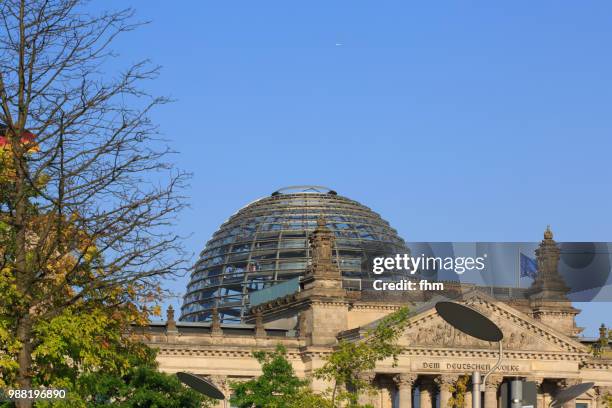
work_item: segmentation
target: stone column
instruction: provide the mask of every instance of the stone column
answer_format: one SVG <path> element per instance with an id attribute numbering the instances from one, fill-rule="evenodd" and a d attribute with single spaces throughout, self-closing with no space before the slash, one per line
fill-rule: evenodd
<path id="1" fill-rule="evenodd" d="M 174 318 L 174 310 L 171 304 L 167 309 L 166 332 L 166 339 L 168 343 L 176 342 L 179 333 Z"/>
<path id="2" fill-rule="evenodd" d="M 206 377 L 215 385 L 223 392 L 226 397 L 225 401 L 220 400 L 217 401 L 217 408 L 225 407 L 224 406 L 226 400 L 229 401 L 231 391 L 227 376 L 221 375 L 212 375 Z"/>
<path id="3" fill-rule="evenodd" d="M 262 311 L 259 310 L 255 312 L 255 337 L 260 338 L 266 337 L 267 335 L 264 325 L 263 320 L 263 316 Z"/>
<path id="4" fill-rule="evenodd" d="M 487 379 L 485 386 L 484 408 L 498 408 L 498 403 L 497 394 L 498 388 L 504 378 L 499 376 L 494 376 L 490 375 Z"/>
<path id="5" fill-rule="evenodd" d="M 362 390 L 361 391 L 358 397 L 358 402 L 363 405 L 370 404 L 374 405 L 374 401 L 375 397 L 370 391 L 372 391 L 369 389 Z M 363 381 L 369 385 L 371 385 L 375 379 L 376 373 L 370 372 L 365 373 L 361 373 L 358 378 Z"/>
<path id="6" fill-rule="evenodd" d="M 536 398 L 537 404 L 536 408 L 546 408 L 547 406 L 544 399 L 545 392 L 544 387 L 544 378 L 540 377 L 531 377 L 527 379 L 529 380 L 527 381 L 533 381 L 536 385 Z"/>
<path id="7" fill-rule="evenodd" d="M 428 378 L 420 378 L 420 408 L 432 408 L 433 382 Z"/>
<path id="8" fill-rule="evenodd" d="M 397 374 L 393 378 L 398 390 L 398 400 L 399 408 L 412 408 L 412 388 L 414 383 L 417 378 L 417 374 L 410 374 L 407 373 L 403 374 Z"/>
<path id="9" fill-rule="evenodd" d="M 221 329 L 220 319 L 217 307 L 215 306 L 212 311 L 211 326 L 210 325 L 211 331 L 211 336 L 216 337 L 222 336 L 223 334 L 222 327 Z"/>
<path id="10" fill-rule="evenodd" d="M 450 388 L 454 385 L 458 378 L 458 376 L 454 375 L 442 375 L 438 377 L 435 380 L 438 385 L 440 390 L 440 408 L 448 408 L 448 404 L 450 399 L 452 395 Z"/>

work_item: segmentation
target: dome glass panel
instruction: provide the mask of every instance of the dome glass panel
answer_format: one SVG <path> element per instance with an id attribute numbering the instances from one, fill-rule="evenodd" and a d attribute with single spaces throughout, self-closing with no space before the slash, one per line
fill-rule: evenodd
<path id="1" fill-rule="evenodd" d="M 222 323 L 242 322 L 248 309 L 248 294 L 252 292 L 305 274 L 310 258 L 308 243 L 309 234 L 315 229 L 318 217 L 324 216 L 328 226 L 336 235 L 334 254 L 337 263 L 347 283 L 352 279 L 397 278 L 389 274 L 385 276 L 372 274 L 372 261 L 375 257 L 407 252 L 405 244 L 388 222 L 367 207 L 324 187 L 312 186 L 300 186 L 276 191 L 271 196 L 260 199 L 246 206 L 230 217 L 209 240 L 194 267 L 185 295 L 181 315 L 181 321 L 210 321 L 213 307 L 217 307 Z"/>

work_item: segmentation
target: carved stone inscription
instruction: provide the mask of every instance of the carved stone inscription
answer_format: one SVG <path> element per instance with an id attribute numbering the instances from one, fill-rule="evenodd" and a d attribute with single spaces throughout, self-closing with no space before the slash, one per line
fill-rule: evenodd
<path id="1" fill-rule="evenodd" d="M 432 371 L 445 371 L 470 373 L 474 371 L 488 372 L 494 364 L 480 361 L 446 360 L 419 360 L 411 362 L 411 371 L 415 372 Z M 496 371 L 510 374 L 515 373 L 527 372 L 531 371 L 531 366 L 529 363 L 521 362 L 509 362 L 507 363 L 503 363 L 498 367 Z"/>

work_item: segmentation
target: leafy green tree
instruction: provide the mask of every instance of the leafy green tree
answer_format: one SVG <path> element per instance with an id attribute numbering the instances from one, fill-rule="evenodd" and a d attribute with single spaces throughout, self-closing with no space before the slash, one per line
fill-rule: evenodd
<path id="1" fill-rule="evenodd" d="M 370 408 L 370 405 L 362 405 L 358 403 L 359 395 L 371 392 L 371 386 L 363 380 L 361 374 L 374 369 L 377 362 L 390 358 L 396 363 L 401 347 L 397 346 L 397 341 L 404 329 L 408 318 L 408 308 L 401 309 L 383 318 L 375 328 L 368 332 L 364 338 L 355 342 L 341 341 L 336 349 L 327 359 L 325 365 L 315 372 L 315 377 L 332 383 L 333 387 L 320 394 L 312 392 L 309 381 L 299 379 L 295 374 L 290 362 L 286 359 L 286 349 L 280 344 L 273 353 L 259 352 L 252 353 L 262 366 L 262 376 L 246 382 L 231 384 L 234 392 L 231 402 L 241 408 L 337 408 L 341 407 L 356 408 Z"/>
<path id="2" fill-rule="evenodd" d="M 342 340 L 335 351 L 328 357 L 325 365 L 315 372 L 316 377 L 327 381 L 333 384 L 330 394 L 331 403 L 335 408 L 338 401 L 350 407 L 359 407 L 358 403 L 359 395 L 371 391 L 371 385 L 362 379 L 362 374 L 374 369 L 377 362 L 390 358 L 393 359 L 393 365 L 397 364 L 398 355 L 401 351 L 401 347 L 397 345 L 397 341 L 401 335 L 406 325 L 408 317 L 408 308 L 404 307 L 380 320 L 377 326 L 368 332 L 362 340 L 351 342 Z"/>
<path id="3" fill-rule="evenodd" d="M 300 389 L 298 391 L 294 398 L 291 400 L 287 406 L 289 408 L 337 408 L 332 403 L 331 399 L 327 393 L 320 394 L 313 392 L 311 388 L 307 386 Z"/>
<path id="4" fill-rule="evenodd" d="M 288 408 L 293 406 L 294 399 L 299 395 L 305 395 L 303 388 L 308 385 L 308 381 L 300 379 L 295 375 L 292 365 L 286 358 L 286 350 L 284 346 L 278 345 L 275 351 L 271 353 L 261 351 L 253 352 L 253 355 L 261 365 L 262 375 L 255 379 L 244 382 L 237 382 L 232 384 L 232 388 L 234 393 L 231 400 L 232 404 L 236 405 L 241 408 L 249 408 L 253 407 L 262 408 Z"/>
<path id="5" fill-rule="evenodd" d="M 175 376 L 161 373 L 152 367 L 142 366 L 131 369 L 122 379 L 111 375 L 100 376 L 93 374 L 89 374 L 79 379 L 79 389 L 78 393 L 83 395 L 87 402 L 87 407 L 102 407 L 135 408 L 145 407 L 152 408 L 204 408 L 213 406 L 213 400 L 203 398 L 199 393 L 183 386 Z"/>
<path id="6" fill-rule="evenodd" d="M 47 400 L 39 400 L 36 404 L 36 408 L 96 408 L 100 407 L 133 408 L 208 408 L 214 407 L 214 401 L 182 385 L 176 376 L 162 373 L 157 370 L 155 358 L 155 351 L 144 346 L 138 346 L 140 350 L 125 350 L 126 368 L 121 375 L 117 370 L 101 370 L 94 372 L 88 372 L 74 378 L 70 375 L 55 380 L 55 386 L 68 390 L 65 399 Z M 12 403 L 5 403 L 2 408 L 13 407 Z M 65 370 L 71 374 L 71 370 Z"/>
<path id="7" fill-rule="evenodd" d="M 116 311 L 111 313 L 106 310 L 93 310 L 89 313 L 73 313 L 67 312 L 47 323 L 37 325 L 35 333 L 41 341 L 34 358 L 38 369 L 33 379 L 34 386 L 43 385 L 67 390 L 68 400 L 49 405 L 60 407 L 96 407 L 100 406 L 119 407 L 178 407 L 183 405 L 171 405 L 171 401 L 180 401 L 186 407 L 198 407 L 202 400 L 198 394 L 181 385 L 176 377 L 157 372 L 156 351 L 125 334 L 124 318 L 115 319 Z"/>
<path id="8" fill-rule="evenodd" d="M 469 376 L 461 375 L 457 380 L 449 389 L 452 395 L 448 402 L 448 408 L 464 408 L 465 404 L 465 396 L 468 388 Z"/>

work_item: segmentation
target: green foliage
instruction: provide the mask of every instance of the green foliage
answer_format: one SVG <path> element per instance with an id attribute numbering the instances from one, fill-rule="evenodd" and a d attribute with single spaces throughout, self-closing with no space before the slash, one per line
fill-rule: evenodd
<path id="1" fill-rule="evenodd" d="M 183 386 L 176 377 L 161 373 L 150 367 L 139 367 L 134 369 L 119 382 L 116 377 L 108 376 L 101 378 L 93 374 L 84 377 L 79 382 L 87 397 L 95 396 L 88 407 L 114 406 L 124 408 L 150 407 L 169 408 L 195 408 L 212 406 L 212 400 L 208 400 L 202 406 L 202 398 L 200 394 Z M 110 405 L 110 401 L 116 401 Z"/>
<path id="2" fill-rule="evenodd" d="M 204 397 L 200 394 L 182 385 L 176 376 L 162 373 L 156 370 L 155 363 L 155 353 L 148 348 L 146 355 L 141 358 L 137 358 L 133 355 L 129 358 L 135 366 L 127 369 L 123 375 L 107 371 L 85 373 L 74 380 L 67 378 L 55 379 L 52 386 L 58 389 L 67 389 L 66 399 L 46 400 L 40 400 L 35 404 L 36 408 L 96 408 L 100 407 L 129 408 L 208 408 L 214 407 L 214 400 Z M 10 408 L 14 406 L 6 402 L 5 406 L 0 403 L 0 408 Z"/>
<path id="3" fill-rule="evenodd" d="M 110 407 L 124 408 L 155 407 L 181 408 L 212 407 L 209 400 L 202 406 L 203 399 L 198 393 L 181 385 L 177 378 L 156 371 L 155 351 L 126 334 L 126 321 L 120 311 L 99 307 L 88 310 L 81 308 L 68 308 L 60 315 L 48 321 L 39 321 L 33 328 L 38 343 L 33 354 L 35 369 L 32 386 L 67 390 L 67 399 L 61 400 L 36 402 L 36 407 L 79 408 Z M 11 374 L 14 370 L 13 359 L 7 359 L 9 364 L 0 367 L 3 377 L 11 384 Z M 7 403 L 2 408 L 15 406 Z"/>
<path id="4" fill-rule="evenodd" d="M 605 397 L 605 401 L 607 408 L 612 408 L 612 394 L 608 393 Z"/>
<path id="5" fill-rule="evenodd" d="M 458 378 L 454 385 L 451 385 L 450 390 L 452 394 L 451 398 L 449 398 L 448 405 L 449 408 L 464 408 L 465 404 L 465 395 L 467 391 L 468 387 L 469 376 L 463 375 Z"/>
<path id="6" fill-rule="evenodd" d="M 13 327 L 13 320 L 10 315 L 10 311 L 11 305 L 16 303 L 17 294 L 15 286 L 14 277 L 7 268 L 0 268 L 0 387 L 7 386 L 11 381 L 18 367 L 15 357 L 19 349 L 20 345 L 14 336 Z"/>
<path id="7" fill-rule="evenodd" d="M 403 308 L 381 319 L 377 327 L 366 334 L 365 338 L 355 342 L 341 341 L 336 349 L 327 359 L 325 365 L 315 372 L 315 377 L 331 382 L 334 386 L 322 394 L 314 393 L 309 386 L 309 381 L 299 379 L 295 374 L 290 362 L 286 359 L 286 350 L 282 345 L 278 345 L 274 353 L 256 352 L 252 353 L 261 365 L 262 373 L 261 377 L 245 382 L 232 383 L 233 394 L 231 403 L 241 408 L 336 408 L 340 407 L 353 408 L 369 408 L 371 405 L 359 405 L 358 400 L 360 394 L 371 392 L 371 387 L 361 378 L 361 374 L 374 369 L 377 362 L 391 358 L 395 365 L 402 348 L 396 344 L 407 322 L 409 309 Z"/>
<path id="8" fill-rule="evenodd" d="M 289 408 L 336 408 L 327 394 L 318 394 L 312 391 L 310 387 L 306 386 L 301 388 L 300 388 L 294 398 L 290 400 L 287 406 Z"/>
<path id="9" fill-rule="evenodd" d="M 132 325 L 146 323 L 150 312 L 138 305 L 144 303 L 136 296 L 143 293 L 133 284 L 114 287 L 99 285 L 81 296 L 74 296 L 79 285 L 92 281 L 106 272 L 100 268 L 101 256 L 86 234 L 77 225 L 77 216 L 59 217 L 40 213 L 33 203 L 29 203 L 28 243 L 26 255 L 27 267 L 46 276 L 40 284 L 19 288 L 17 284 L 15 245 L 16 240 L 13 226 L 8 222 L 10 214 L 6 210 L 6 196 L 0 194 L 0 387 L 16 387 L 17 354 L 22 346 L 15 335 L 17 323 L 27 313 L 31 323 L 32 388 L 44 387 L 67 390 L 67 399 L 60 401 L 35 403 L 39 407 L 87 407 L 106 406 L 129 407 L 200 407 L 200 396 L 180 385 L 178 379 L 156 372 L 155 353 L 138 340 L 128 335 Z M 14 175 L 3 159 L 7 152 L 0 148 L 0 191 L 8 191 L 13 183 Z M 38 252 L 34 249 L 47 250 L 55 254 L 41 268 Z M 60 236 L 67 244 L 63 246 L 45 244 Z M 62 231 L 46 231 L 47 225 L 62 223 Z M 77 299 L 70 304 L 62 303 L 71 296 Z M 6 403 L 0 407 L 13 407 L 13 403 Z"/>
<path id="10" fill-rule="evenodd" d="M 343 340 L 339 343 L 338 347 L 327 359 L 326 364 L 315 372 L 315 377 L 334 383 L 331 393 L 332 404 L 335 404 L 337 400 L 342 401 L 349 407 L 357 407 L 358 394 L 370 391 L 370 384 L 363 380 L 361 374 L 374 369 L 378 362 L 392 357 L 394 367 L 397 363 L 397 359 L 402 349 L 396 343 L 406 325 L 408 317 L 408 309 L 405 307 L 383 318 L 375 328 L 367 333 L 363 340 L 354 342 L 350 342 Z"/>
<path id="11" fill-rule="evenodd" d="M 232 387 L 234 394 L 231 400 L 232 404 L 242 408 L 249 408 L 253 407 L 262 408 L 288 408 L 293 407 L 297 395 L 303 395 L 306 391 L 302 389 L 308 385 L 307 381 L 299 379 L 295 374 L 290 362 L 286 359 L 286 349 L 281 345 L 277 345 L 275 352 L 269 353 L 260 351 L 252 353 L 261 365 L 262 375 L 255 379 L 245 382 L 232 383 Z"/>
<path id="12" fill-rule="evenodd" d="M 46 405 L 38 403 L 36 407 L 101 407 L 134 408 L 141 407 L 194 408 L 202 406 L 202 398 L 198 393 L 183 386 L 176 377 L 158 372 L 156 368 L 155 351 L 140 343 L 126 338 L 121 321 L 113 320 L 113 314 L 100 310 L 93 310 L 89 313 L 70 313 L 70 308 L 67 312 L 47 323 L 37 325 L 36 336 L 43 340 L 34 354 L 38 370 L 33 384 L 68 389 L 69 399 Z"/>
<path id="13" fill-rule="evenodd" d="M 137 343 L 131 344 L 122 338 L 121 325 L 106 312 L 101 310 L 94 310 L 89 313 L 74 312 L 70 308 L 66 312 L 48 322 L 41 322 L 36 326 L 35 334 L 41 341 L 33 355 L 38 367 L 37 376 L 40 383 L 46 383 L 55 381 L 61 378 L 75 383 L 80 373 L 97 372 L 123 374 L 130 368 L 130 360 L 140 355 L 146 363 L 151 363 L 143 347 Z M 131 356 L 131 351 L 137 355 Z"/>
<path id="14" fill-rule="evenodd" d="M 189 408 L 212 407 L 212 401 L 208 400 L 202 405 L 202 397 L 196 392 L 183 386 L 176 377 L 158 372 L 153 367 L 141 366 L 132 369 L 123 377 L 106 374 L 88 374 L 79 378 L 76 389 L 69 393 L 71 400 L 42 403 L 37 403 L 36 408 L 65 408 L 80 407 L 95 408 L 99 407 L 138 408 L 142 407 L 153 408 Z"/>
<path id="15" fill-rule="evenodd" d="M 262 375 L 256 379 L 245 382 L 236 382 L 231 385 L 233 392 L 231 400 L 232 404 L 241 408 L 336 408 L 340 406 L 333 402 L 329 392 L 321 394 L 314 393 L 310 387 L 310 381 L 299 379 L 295 374 L 290 362 L 286 359 L 286 350 L 282 345 L 278 345 L 274 353 L 256 352 L 252 353 L 262 367 Z M 360 408 L 355 405 L 351 408 Z"/>

